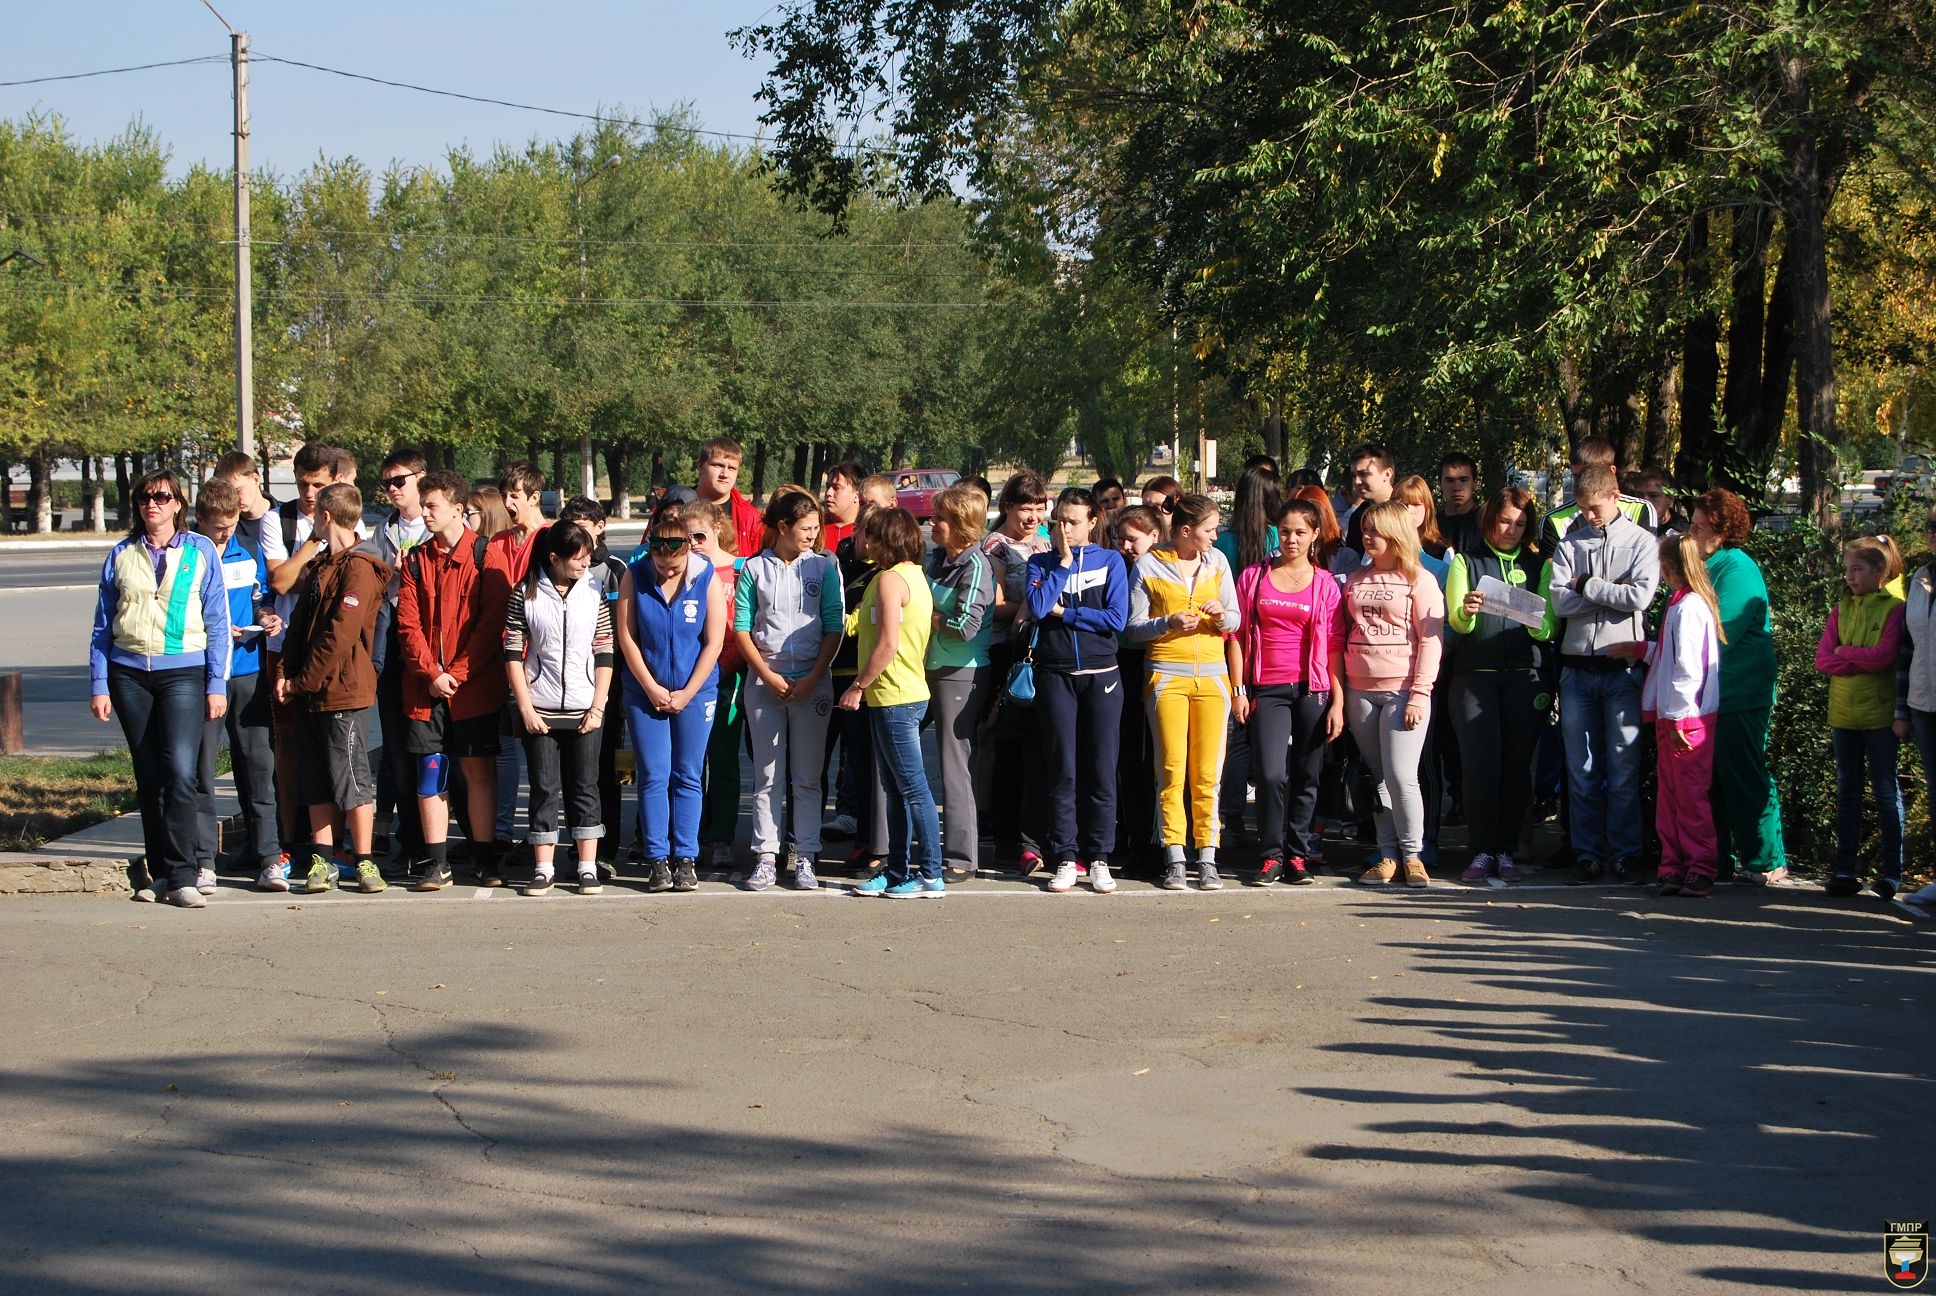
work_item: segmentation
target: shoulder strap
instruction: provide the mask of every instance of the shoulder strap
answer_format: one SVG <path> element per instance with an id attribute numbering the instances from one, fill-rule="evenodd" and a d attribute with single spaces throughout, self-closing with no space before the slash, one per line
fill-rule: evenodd
<path id="1" fill-rule="evenodd" d="M 489 541 L 482 534 L 475 534 L 473 544 L 474 563 L 481 569 L 483 565 Z"/>

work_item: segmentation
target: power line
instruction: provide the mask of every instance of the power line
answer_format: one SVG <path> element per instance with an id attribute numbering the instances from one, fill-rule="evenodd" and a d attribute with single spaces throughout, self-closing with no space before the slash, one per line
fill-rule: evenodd
<path id="1" fill-rule="evenodd" d="M 355 292 L 273 289 L 258 294 L 265 298 L 320 303 L 347 303 L 392 302 L 417 305 L 481 305 L 570 307 L 574 306 L 762 309 L 771 308 L 896 310 L 901 309 L 981 310 L 996 303 L 981 301 L 858 301 L 833 298 L 807 299 L 764 299 L 519 297 L 498 295 L 462 296 L 385 291 Z M 61 283 L 59 291 L 72 294 L 228 301 L 230 290 L 158 286 Z M 37 300 L 53 295 L 51 291 L 0 290 L 0 299 Z"/>
<path id="2" fill-rule="evenodd" d="M 655 130 L 671 128 L 690 134 L 730 140 L 764 142 L 764 136 L 669 125 L 665 119 L 653 122 L 574 111 L 410 83 L 257 52 L 252 55 L 255 61 L 279 63 L 355 80 L 421 93 L 548 115 L 606 124 L 651 128 Z M 853 144 L 839 147 L 844 151 L 897 155 L 903 151 L 888 147 Z"/>
<path id="3" fill-rule="evenodd" d="M 209 55 L 190 58 L 84 72 L 0 82 L 0 89 L 82 79 L 163 68 L 212 63 L 229 63 L 228 56 Z"/>

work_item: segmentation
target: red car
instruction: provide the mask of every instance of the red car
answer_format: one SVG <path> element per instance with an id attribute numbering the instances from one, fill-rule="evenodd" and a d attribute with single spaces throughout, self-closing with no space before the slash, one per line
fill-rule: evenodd
<path id="1" fill-rule="evenodd" d="M 959 474 L 952 470 L 901 470 L 894 474 L 897 491 L 897 505 L 909 511 L 917 520 L 925 522 L 933 518 L 933 497 L 959 480 Z"/>

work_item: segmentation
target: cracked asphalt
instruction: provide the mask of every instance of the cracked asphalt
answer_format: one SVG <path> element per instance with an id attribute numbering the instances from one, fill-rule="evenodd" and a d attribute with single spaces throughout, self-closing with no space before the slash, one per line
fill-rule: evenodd
<path id="1" fill-rule="evenodd" d="M 1930 1160 L 1932 934 L 1865 902 L 1831 903 L 1809 891 L 1730 892 L 1701 903 L 1559 888 L 1372 894 L 1348 887 L 1054 897 L 1000 882 L 960 888 L 939 904 L 786 893 L 517 898 L 223 895 L 199 913 L 77 897 L 0 904 L 5 1126 L 0 1136 L 0 1271 L 16 1293 L 802 1291 L 1679 1293 L 1741 1290 L 1880 1291 L 1883 1221 L 1936 1217 Z"/>

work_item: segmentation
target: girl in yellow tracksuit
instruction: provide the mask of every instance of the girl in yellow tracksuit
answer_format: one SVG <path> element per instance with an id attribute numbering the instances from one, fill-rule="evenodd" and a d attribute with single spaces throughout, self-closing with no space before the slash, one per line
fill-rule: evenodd
<path id="1" fill-rule="evenodd" d="M 1238 626 L 1235 584 L 1227 559 L 1213 547 L 1220 519 L 1216 504 L 1201 494 L 1184 494 L 1166 504 L 1171 538 L 1138 559 L 1131 580 L 1128 638 L 1147 644 L 1146 702 L 1156 755 L 1161 834 L 1166 855 L 1161 885 L 1171 890 L 1186 889 L 1186 836 L 1193 835 L 1198 852 L 1199 884 L 1203 890 L 1222 886 L 1215 862 L 1219 833 L 1218 799 L 1231 699 L 1223 638 Z M 1184 814 L 1186 781 L 1191 815 Z"/>

